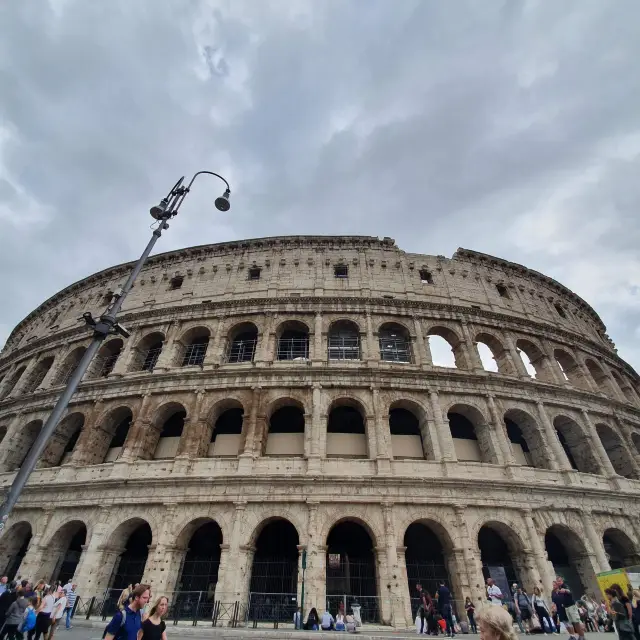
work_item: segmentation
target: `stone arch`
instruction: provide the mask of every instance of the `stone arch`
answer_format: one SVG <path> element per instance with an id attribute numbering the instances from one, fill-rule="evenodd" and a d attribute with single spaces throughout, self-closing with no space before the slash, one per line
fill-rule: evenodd
<path id="1" fill-rule="evenodd" d="M 563 578 L 573 593 L 581 595 L 586 592 L 598 593 L 598 587 L 594 572 L 589 559 L 588 550 L 584 542 L 582 532 L 578 533 L 571 527 L 566 524 L 554 523 L 545 530 L 544 543 L 548 558 L 553 567 L 555 574 Z"/>
<path id="2" fill-rule="evenodd" d="M 8 427 L 4 425 L 0 425 L 0 445 L 2 442 L 7 434 Z"/>
<path id="3" fill-rule="evenodd" d="M 85 415 L 81 412 L 72 412 L 65 417 L 58 425 L 54 434 L 48 443 L 40 459 L 40 466 L 45 467 L 50 467 L 59 466 L 70 461 L 81 432 L 85 425 Z"/>
<path id="4" fill-rule="evenodd" d="M 174 458 L 178 451 L 179 444 L 187 417 L 187 410 L 183 404 L 178 401 L 172 400 L 163 404 L 157 408 L 152 419 L 152 424 L 154 425 L 155 445 L 153 450 L 153 459 L 165 459 Z M 149 448 L 149 452 L 153 449 Z"/>
<path id="5" fill-rule="evenodd" d="M 351 513 L 349 515 L 335 514 L 337 513 L 326 514 L 320 533 L 319 538 L 326 542 L 332 529 L 343 522 L 348 521 L 353 522 L 363 527 L 371 539 L 374 547 L 378 546 L 384 538 L 382 527 L 382 523 L 376 524 L 371 516 L 364 512 L 362 508 L 354 506 L 353 510 L 350 508 Z"/>
<path id="6" fill-rule="evenodd" d="M 53 365 L 54 361 L 54 356 L 46 356 L 39 360 L 36 365 L 23 389 L 23 393 L 28 393 L 35 392 L 41 384 Z"/>
<path id="7" fill-rule="evenodd" d="M 277 326 L 275 331 L 277 347 L 276 352 L 276 360 L 281 361 L 304 361 L 309 359 L 309 340 L 310 330 L 308 325 L 303 321 L 296 319 L 290 319 L 281 323 Z"/>
<path id="8" fill-rule="evenodd" d="M 129 371 L 145 371 L 152 372 L 156 366 L 159 358 L 164 346 L 166 337 L 163 331 L 154 330 L 145 334 L 137 343 L 134 347 L 129 367 Z"/>
<path id="9" fill-rule="evenodd" d="M 74 576 L 85 546 L 89 539 L 89 529 L 84 521 L 74 517 L 63 523 L 42 542 L 41 547 L 48 549 L 44 556 L 46 562 L 41 571 L 42 576 L 50 583 L 60 580 L 65 583 Z"/>
<path id="10" fill-rule="evenodd" d="M 10 395 L 13 390 L 19 382 L 28 365 L 24 364 L 17 367 L 10 377 L 8 382 L 1 391 L 0 400 L 5 398 Z M 4 381 L 4 377 L 2 380 Z"/>
<path id="11" fill-rule="evenodd" d="M 12 471 L 17 470 L 21 466 L 39 434 L 43 425 L 43 421 L 39 419 L 35 419 L 28 422 L 22 427 L 18 431 L 5 445 L 6 448 L 5 467 L 7 471 Z"/>
<path id="12" fill-rule="evenodd" d="M 587 436 L 583 427 L 575 420 L 565 415 L 557 415 L 553 420 L 553 424 L 560 442 L 571 465 L 575 469 L 583 473 L 600 474 L 600 465 L 593 449 L 593 444 Z"/>
<path id="13" fill-rule="evenodd" d="M 149 553 L 149 546 L 153 544 L 155 540 L 152 527 L 148 520 L 138 516 L 134 516 L 120 523 L 112 532 L 106 546 L 103 567 L 108 570 L 106 574 L 111 577 L 109 588 L 117 590 L 122 589 L 131 583 L 141 582 L 144 575 Z"/>
<path id="14" fill-rule="evenodd" d="M 183 332 L 181 336 L 176 341 L 175 351 L 173 365 L 182 367 L 187 366 L 202 366 L 208 349 L 211 333 L 209 327 L 202 325 L 198 325 L 190 328 Z"/>
<path id="15" fill-rule="evenodd" d="M 610 395 L 609 381 L 602 367 L 591 358 L 585 358 L 585 364 L 597 388 L 605 394 Z"/>
<path id="16" fill-rule="evenodd" d="M 474 340 L 477 346 L 479 355 L 483 364 L 484 369 L 489 371 L 493 370 L 506 375 L 516 375 L 517 372 L 512 362 L 508 351 L 496 336 L 486 331 L 482 331 L 477 333 Z M 488 367 L 488 354 L 483 354 L 480 348 L 481 344 L 485 346 L 494 362 L 496 367 Z"/>
<path id="17" fill-rule="evenodd" d="M 120 456 L 135 415 L 135 406 L 124 403 L 109 408 L 104 411 L 94 420 L 93 424 L 84 428 L 73 456 L 74 463 L 78 465 L 91 465 L 114 461 Z"/>
<path id="18" fill-rule="evenodd" d="M 413 356 L 411 332 L 404 324 L 397 322 L 384 322 L 379 327 L 377 332 L 379 343 L 379 350 L 381 361 L 396 363 L 413 363 Z"/>
<path id="19" fill-rule="evenodd" d="M 545 355 L 541 347 L 531 340 L 521 338 L 516 341 L 516 348 L 529 374 L 537 380 L 545 382 L 554 382 L 553 376 L 550 370 L 549 364 Z"/>
<path id="20" fill-rule="evenodd" d="M 463 342 L 455 331 L 449 327 L 436 325 L 429 328 L 426 334 L 432 356 L 432 360 L 435 365 L 461 369 L 466 369 L 470 368 L 467 359 Z M 450 352 L 451 358 L 447 353 L 447 346 Z M 438 358 L 439 354 L 441 359 Z"/>
<path id="21" fill-rule="evenodd" d="M 348 319 L 339 319 L 331 322 L 329 326 L 327 334 L 328 346 L 328 360 L 361 360 L 361 339 L 360 341 L 361 330 L 359 326 L 354 320 Z"/>
<path id="22" fill-rule="evenodd" d="M 619 389 L 629 403 L 633 404 L 637 404 L 637 397 L 634 392 L 629 382 L 624 378 L 614 369 L 610 369 L 611 374 L 617 385 Z"/>
<path id="23" fill-rule="evenodd" d="M 622 438 L 615 429 L 608 425 L 603 423 L 599 423 L 595 425 L 598 436 L 616 472 L 620 475 L 626 477 L 636 477 L 635 469 L 629 452 Z"/>
<path id="24" fill-rule="evenodd" d="M 6 575 L 11 582 L 19 572 L 20 566 L 28 550 L 34 531 L 31 523 L 27 520 L 23 519 L 15 523 L 7 529 L 0 540 L 0 571 L 2 576 Z"/>
<path id="25" fill-rule="evenodd" d="M 507 431 L 507 435 L 517 462 L 530 466 L 545 469 L 551 469 L 548 450 L 543 437 L 542 431 L 536 420 L 527 412 L 518 408 L 508 408 L 503 417 Z M 518 439 L 517 432 L 513 427 L 517 428 L 520 432 L 524 443 Z"/>
<path id="26" fill-rule="evenodd" d="M 427 412 L 420 404 L 412 400 L 403 398 L 396 400 L 390 404 L 388 418 L 391 440 L 392 454 L 394 458 L 424 458 L 433 459 L 433 449 L 430 445 Z"/>
<path id="27" fill-rule="evenodd" d="M 121 353 L 124 347 L 124 341 L 120 338 L 112 338 L 104 343 L 99 350 L 88 370 L 86 376 L 87 379 L 94 379 L 107 377 L 112 372 Z"/>
<path id="28" fill-rule="evenodd" d="M 264 445 L 263 455 L 274 456 L 304 456 L 305 428 L 305 408 L 303 402 L 291 397 L 282 397 L 273 401 L 267 410 L 267 437 L 263 439 Z"/>
<path id="29" fill-rule="evenodd" d="M 577 360 L 567 351 L 557 347 L 554 351 L 554 357 L 565 379 L 574 386 L 581 389 L 590 390 L 589 384 Z"/>
<path id="30" fill-rule="evenodd" d="M 234 363 L 253 362 L 255 355 L 258 341 L 259 333 L 258 327 L 251 321 L 245 321 L 234 324 L 227 333 L 225 353 L 225 362 Z"/>
<path id="31" fill-rule="evenodd" d="M 454 444 L 457 460 L 462 461 L 496 463 L 498 459 L 491 440 L 490 429 L 486 419 L 480 409 L 469 403 L 453 403 L 446 412 Z"/>
<path id="32" fill-rule="evenodd" d="M 636 449 L 636 455 L 640 455 L 640 433 L 632 433 L 632 441 Z"/>
<path id="33" fill-rule="evenodd" d="M 86 350 L 86 346 L 77 346 L 71 350 L 62 362 L 58 370 L 54 379 L 54 385 L 62 385 L 66 383 L 78 366 Z"/>
<path id="34" fill-rule="evenodd" d="M 208 425 L 206 445 L 206 456 L 211 457 L 236 457 L 242 450 L 242 445 L 245 409 L 242 401 L 238 397 L 232 396 L 215 403 L 208 413 L 207 425 Z"/>
<path id="35" fill-rule="evenodd" d="M 610 527 L 605 530 L 602 538 L 604 547 L 611 569 L 619 569 L 630 566 L 637 565 L 640 561 L 640 554 L 635 544 L 629 535 L 618 527 Z"/>
<path id="36" fill-rule="evenodd" d="M 352 397 L 344 396 L 334 400 L 331 404 L 327 413 L 327 441 L 326 456 L 331 457 L 365 458 L 370 456 L 367 438 L 367 417 L 364 406 L 361 401 Z"/>

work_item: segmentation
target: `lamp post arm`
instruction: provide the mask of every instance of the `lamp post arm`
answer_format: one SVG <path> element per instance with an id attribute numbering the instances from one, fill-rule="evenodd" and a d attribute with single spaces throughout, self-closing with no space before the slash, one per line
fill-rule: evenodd
<path id="1" fill-rule="evenodd" d="M 230 186 L 228 182 L 225 178 L 218 174 L 210 171 L 203 171 L 196 172 L 187 186 L 188 187 L 179 187 L 180 182 L 174 189 L 175 191 L 178 186 L 179 199 L 174 209 L 170 209 L 174 215 L 177 213 L 184 199 L 189 192 L 195 180 L 199 175 L 206 174 L 214 176 L 222 180 L 225 184 L 228 191 L 230 192 Z"/>

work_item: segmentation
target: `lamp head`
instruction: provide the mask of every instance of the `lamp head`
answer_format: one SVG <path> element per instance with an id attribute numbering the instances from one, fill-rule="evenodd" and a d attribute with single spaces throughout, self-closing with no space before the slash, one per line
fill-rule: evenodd
<path id="1" fill-rule="evenodd" d="M 230 204 L 229 200 L 230 196 L 230 190 L 226 189 L 223 195 L 219 197 L 215 200 L 215 205 L 218 210 L 225 212 L 230 209 Z"/>
<path id="2" fill-rule="evenodd" d="M 165 218 L 168 202 L 166 198 L 161 200 L 159 204 L 153 206 L 150 210 L 150 214 L 153 218 L 157 220 L 161 220 Z"/>

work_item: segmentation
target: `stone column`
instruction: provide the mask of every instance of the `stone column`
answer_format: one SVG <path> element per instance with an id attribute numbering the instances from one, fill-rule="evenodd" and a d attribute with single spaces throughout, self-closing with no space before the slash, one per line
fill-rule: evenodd
<path id="1" fill-rule="evenodd" d="M 253 560 L 255 555 L 256 547 L 252 545 L 240 545 L 238 556 L 238 573 L 236 585 L 238 594 L 237 599 L 244 608 L 248 607 L 249 602 Z"/>
<path id="2" fill-rule="evenodd" d="M 124 342 L 123 347 L 109 376 L 110 377 L 122 377 L 129 369 L 130 364 L 134 351 L 134 346 L 138 339 L 140 332 L 138 331 L 133 331 L 131 336 Z"/>
<path id="3" fill-rule="evenodd" d="M 326 600 L 326 555 L 327 549 L 320 537 L 320 523 L 318 515 L 319 502 L 307 500 L 308 519 L 307 540 L 307 568 L 305 578 L 305 613 L 309 611 L 312 606 L 323 607 Z"/>
<path id="4" fill-rule="evenodd" d="M 222 555 L 221 558 L 218 580 L 216 587 L 216 599 L 223 601 L 221 602 L 231 603 L 241 599 L 241 587 L 242 589 L 240 570 L 240 548 L 242 540 L 242 532 L 245 515 L 246 505 L 245 501 L 234 502 L 235 508 L 232 531 L 228 543 L 228 548 L 224 549 L 224 564 Z M 249 573 L 251 570 L 251 565 L 249 565 Z"/>
<path id="5" fill-rule="evenodd" d="M 554 578 L 553 573 L 553 567 L 549 561 L 534 519 L 533 510 L 524 507 L 521 512 L 527 528 L 529 542 L 542 584 L 543 590 L 547 594 L 551 592 L 552 584 Z"/>
<path id="6" fill-rule="evenodd" d="M 203 389 L 196 391 L 195 399 L 184 423 L 183 431 L 180 440 L 176 458 L 183 458 L 192 459 L 204 456 L 205 446 L 205 440 L 208 429 L 208 425 L 205 417 L 201 417 L 201 409 L 205 397 L 205 393 Z"/>
<path id="7" fill-rule="evenodd" d="M 153 455 L 155 448 L 153 442 L 155 439 L 156 446 L 161 430 L 161 426 L 153 425 L 150 418 L 149 411 L 149 407 L 151 400 L 151 394 L 144 394 L 142 401 L 141 406 L 130 427 L 120 456 L 118 460 L 119 463 L 130 463 L 134 462 L 138 459 L 150 459 Z"/>
<path id="8" fill-rule="evenodd" d="M 587 390 L 593 393 L 598 393 L 600 391 L 584 361 L 579 358 L 576 358 L 576 361 L 581 372 Z"/>
<path id="9" fill-rule="evenodd" d="M 457 571 L 460 575 L 460 579 L 463 585 L 467 584 L 473 602 L 486 600 L 486 594 L 484 586 L 484 579 L 482 571 L 482 562 L 480 556 L 480 552 L 478 548 L 477 541 L 472 541 L 469 535 L 466 518 L 466 511 L 464 507 L 460 505 L 454 505 L 454 509 L 461 547 L 463 564 L 457 566 Z"/>
<path id="10" fill-rule="evenodd" d="M 412 626 L 413 618 L 411 606 L 411 593 L 409 589 L 408 574 L 406 564 L 406 551 L 407 547 L 401 546 L 396 548 L 396 553 L 398 561 L 398 569 L 397 580 L 400 586 L 401 599 L 404 604 L 404 618 L 406 622 L 405 626 L 410 627 Z M 395 622 L 399 625 L 400 621 Z"/>
<path id="11" fill-rule="evenodd" d="M 265 425 L 258 423 L 258 413 L 261 400 L 261 386 L 256 386 L 252 388 L 252 400 L 249 414 L 249 418 L 243 426 L 244 436 L 244 442 L 243 451 L 239 457 L 240 459 L 238 469 L 238 473 L 250 473 L 253 466 L 253 461 L 256 456 L 256 442 L 260 436 L 257 432 L 258 428 Z"/>
<path id="12" fill-rule="evenodd" d="M 432 361 L 430 351 L 426 346 L 426 343 L 423 332 L 423 326 L 421 320 L 414 315 L 413 318 L 414 326 L 416 337 L 416 356 L 420 355 L 416 359 L 416 364 L 420 364 L 423 368 L 432 366 Z"/>
<path id="13" fill-rule="evenodd" d="M 601 474 L 611 478 L 616 478 L 618 475 L 608 455 L 593 423 L 592 422 L 588 413 L 585 409 L 581 409 L 581 413 L 583 417 L 592 445 L 595 449 L 601 462 Z"/>
<path id="14" fill-rule="evenodd" d="M 380 358 L 379 348 L 374 336 L 372 319 L 371 315 L 368 311 L 365 316 L 366 321 L 367 343 L 367 349 L 369 361 L 369 365 L 374 362 L 379 362 Z"/>
<path id="15" fill-rule="evenodd" d="M 407 584 L 401 582 L 399 578 L 400 570 L 397 554 L 396 534 L 395 530 L 392 503 L 382 502 L 382 507 L 384 526 L 387 574 L 380 586 L 381 596 L 389 599 L 389 607 L 392 627 L 403 627 L 407 625 L 406 610 L 410 605 L 410 601 L 406 601 L 407 589 L 403 587 Z"/>
<path id="16" fill-rule="evenodd" d="M 22 413 L 18 411 L 7 426 L 7 432 L 3 440 L 3 444 L 0 448 L 0 472 L 14 471 L 21 461 L 18 457 L 16 451 L 20 447 L 21 429 L 25 421 Z"/>
<path id="17" fill-rule="evenodd" d="M 389 595 L 390 589 L 386 587 L 390 585 L 389 578 L 389 568 L 387 562 L 387 553 L 384 547 L 377 546 L 373 549 L 376 565 L 377 593 L 378 593 L 380 602 L 380 612 L 382 624 L 388 625 L 392 625 L 392 618 L 391 599 Z"/>
<path id="18" fill-rule="evenodd" d="M 312 406 L 311 421 L 310 425 L 305 424 L 305 430 L 309 428 L 309 456 L 307 469 L 309 473 L 319 473 L 321 468 L 321 458 L 326 457 L 326 427 L 322 424 L 321 415 L 321 394 L 322 386 L 318 383 L 312 384 Z"/>
<path id="19" fill-rule="evenodd" d="M 541 423 L 546 433 L 548 443 L 550 447 L 549 452 L 555 459 L 559 470 L 564 473 L 569 473 L 573 471 L 570 463 L 561 444 L 555 428 L 551 422 L 542 401 L 537 401 L 536 403 Z"/>
<path id="20" fill-rule="evenodd" d="M 495 434 L 492 440 L 494 440 L 493 447 L 501 456 L 503 460 L 499 460 L 499 464 L 504 464 L 510 467 L 518 466 L 515 459 L 511 445 L 506 431 L 506 427 L 496 406 L 495 398 L 493 394 L 487 394 L 487 402 L 493 428 L 491 430 L 492 435 Z"/>
<path id="21" fill-rule="evenodd" d="M 596 530 L 593 524 L 593 515 L 591 511 L 581 510 L 580 514 L 587 539 L 595 557 L 598 567 L 596 567 L 596 573 L 612 570 L 611 569 L 605 550 L 603 542 Z"/>
<path id="22" fill-rule="evenodd" d="M 233 572 L 234 568 L 231 563 L 231 545 L 224 543 L 220 545 L 220 560 L 217 579 L 214 596 L 214 602 L 219 601 L 222 603 L 234 602 L 235 600 L 233 594 L 229 594 L 224 591 L 228 582 L 228 578 L 227 574 Z"/>
<path id="23" fill-rule="evenodd" d="M 437 390 L 431 390 L 429 395 L 433 414 L 433 418 L 438 436 L 438 440 L 443 461 L 457 462 L 457 457 L 455 451 L 454 444 L 449 425 L 447 420 L 443 417 Z"/>
<path id="24" fill-rule="evenodd" d="M 313 351 L 310 355 L 313 363 L 320 364 L 327 361 L 328 359 L 323 352 L 322 347 L 322 316 L 320 312 L 316 312 L 314 319 Z"/>
<path id="25" fill-rule="evenodd" d="M 464 345 L 467 355 L 467 362 L 470 369 L 475 372 L 483 372 L 484 368 L 477 347 L 477 343 L 473 340 L 466 320 L 461 320 L 461 327 Z"/>
<path id="26" fill-rule="evenodd" d="M 548 369 L 553 381 L 554 382 L 560 385 L 566 385 L 570 383 L 566 380 L 555 358 L 553 348 L 547 342 L 543 340 L 542 345 L 544 351 L 544 355 L 548 363 Z"/>
<path id="27" fill-rule="evenodd" d="M 259 337 L 259 341 L 256 350 L 255 360 L 259 364 L 264 365 L 274 359 L 273 352 L 269 352 L 269 343 L 273 328 L 273 321 L 274 315 L 270 311 L 264 314 L 264 325 L 261 333 Z"/>
<path id="28" fill-rule="evenodd" d="M 512 337 L 508 334 L 504 334 L 504 339 L 516 369 L 518 377 L 527 380 L 531 378 L 519 354 Z"/>
<path id="29" fill-rule="evenodd" d="M 34 371 L 38 364 L 37 360 L 34 356 L 28 364 L 25 369 L 21 376 L 7 397 L 10 398 L 15 398 L 23 394 L 24 390 L 26 386 L 30 381 Z"/>
<path id="30" fill-rule="evenodd" d="M 176 349 L 178 344 L 176 340 L 179 333 L 180 323 L 177 321 L 170 324 L 166 332 L 161 352 L 158 357 L 156 364 L 154 368 L 154 372 L 161 372 L 166 371 L 172 367 L 177 365 L 176 360 L 177 356 Z"/>
<path id="31" fill-rule="evenodd" d="M 371 439 L 371 433 L 369 436 L 369 446 L 370 452 L 375 450 L 377 454 L 369 456 L 377 458 L 378 472 L 389 472 L 390 468 L 389 461 L 392 457 L 391 439 L 390 434 L 388 418 L 384 415 L 380 405 L 380 395 L 378 386 L 371 386 L 372 398 L 372 403 L 374 414 L 372 419 L 375 424 L 375 437 Z M 368 418 L 367 425 L 371 424 Z M 366 431 L 370 432 L 369 427 Z"/>
<path id="32" fill-rule="evenodd" d="M 632 438 L 632 433 L 629 427 L 618 415 L 614 414 L 613 418 L 622 437 L 623 442 L 628 449 L 629 457 L 633 470 L 633 477 L 636 479 L 640 479 L 640 452 L 636 450 L 635 444 Z"/>
<path id="33" fill-rule="evenodd" d="M 226 337 L 224 334 L 225 325 L 224 316 L 220 315 L 215 329 L 213 335 L 210 339 L 203 362 L 203 367 L 216 367 L 225 362 Z"/>

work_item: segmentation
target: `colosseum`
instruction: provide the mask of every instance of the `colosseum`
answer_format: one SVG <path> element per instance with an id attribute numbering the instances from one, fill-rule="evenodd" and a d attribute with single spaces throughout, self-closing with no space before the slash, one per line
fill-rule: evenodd
<path id="1" fill-rule="evenodd" d="M 391 238 L 355 236 L 294 236 L 266 238 L 200 246 L 156 255 L 148 261 L 120 315 L 132 337 L 109 339 L 88 371 L 8 523 L 0 544 L 4 574 L 76 581 L 81 599 L 110 597 L 130 582 L 149 581 L 155 594 L 170 594 L 174 610 L 209 619 L 236 606 L 240 620 L 289 618 L 304 589 L 304 608 L 360 604 L 363 621 L 405 627 L 414 613 L 417 581 L 433 592 L 440 579 L 449 583 L 457 604 L 467 596 L 483 603 L 485 578 L 491 574 L 505 590 L 513 582 L 549 589 L 554 573 L 561 573 L 576 593 L 597 593 L 596 573 L 640 562 L 640 391 L 638 374 L 619 357 L 598 314 L 579 296 L 543 274 L 496 257 L 460 248 L 451 258 L 403 252 Z M 102 312 L 132 268 L 125 263 L 89 276 L 49 298 L 14 329 L 0 357 L 0 480 L 6 489 L 91 338 L 79 319 L 83 311 Z"/>

